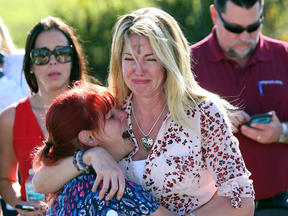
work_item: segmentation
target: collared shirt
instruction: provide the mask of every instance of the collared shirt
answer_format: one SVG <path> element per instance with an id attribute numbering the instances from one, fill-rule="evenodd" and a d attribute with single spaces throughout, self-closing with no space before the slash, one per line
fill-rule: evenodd
<path id="1" fill-rule="evenodd" d="M 216 32 L 214 27 L 211 34 L 201 41 L 191 46 L 191 52 L 193 57 L 192 68 L 196 76 L 196 81 L 204 88 L 210 91 L 218 94 L 233 104 L 238 106 L 250 115 L 269 112 L 274 109 L 280 121 L 288 121 L 288 43 L 274 40 L 260 34 L 259 42 L 244 68 L 240 67 L 237 62 L 224 56 L 217 40 Z M 254 141 L 244 136 L 240 133 L 235 134 L 239 141 L 241 152 L 248 170 L 252 173 L 252 178 L 257 200 L 271 197 L 288 189 L 288 164 L 287 160 L 288 150 L 288 145 L 276 143 L 265 145 Z"/>
<path id="2" fill-rule="evenodd" d="M 250 174 L 246 169 L 237 145 L 237 140 L 228 128 L 222 115 L 218 107 L 210 101 L 205 101 L 194 108 L 185 110 L 186 114 L 194 128 L 194 129 L 182 126 L 174 122 L 170 114 L 167 114 L 158 133 L 157 137 L 146 161 L 143 177 L 143 187 L 149 191 L 162 205 L 178 215 L 183 215 L 192 211 L 203 205 L 211 199 L 218 187 L 219 191 L 219 196 L 230 196 L 231 200 L 232 206 L 237 207 L 241 206 L 241 197 L 253 197 L 254 193 L 252 182 L 249 178 Z M 132 158 L 139 150 L 137 142 L 133 133 L 131 122 L 131 104 L 132 94 L 122 103 L 122 109 L 128 113 L 128 127 L 136 146 L 129 156 L 120 161 L 119 163 L 127 178 L 135 183 L 141 184 L 133 166 Z"/>

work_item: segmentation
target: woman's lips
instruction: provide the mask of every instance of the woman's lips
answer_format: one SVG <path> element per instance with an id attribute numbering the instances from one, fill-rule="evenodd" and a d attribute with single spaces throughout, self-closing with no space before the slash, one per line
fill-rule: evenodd
<path id="1" fill-rule="evenodd" d="M 49 78 L 54 79 L 58 79 L 60 76 L 61 75 L 60 72 L 56 71 L 52 72 L 51 72 L 48 74 Z"/>
<path id="2" fill-rule="evenodd" d="M 136 84 L 146 84 L 150 81 L 146 79 L 146 80 L 133 79 L 132 81 Z"/>

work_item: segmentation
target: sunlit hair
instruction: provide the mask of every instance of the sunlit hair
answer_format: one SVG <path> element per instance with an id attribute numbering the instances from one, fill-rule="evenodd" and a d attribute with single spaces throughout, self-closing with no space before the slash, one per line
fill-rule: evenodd
<path id="1" fill-rule="evenodd" d="M 48 134 L 47 141 L 54 146 L 49 149 L 45 144 L 39 148 L 35 155 L 33 166 L 36 170 L 42 163 L 48 166 L 54 164 L 61 159 L 73 155 L 74 151 L 82 148 L 85 146 L 79 141 L 78 136 L 79 132 L 83 130 L 90 130 L 98 134 L 100 128 L 105 124 L 105 116 L 111 109 L 114 104 L 113 96 L 109 93 L 106 87 L 84 82 L 77 81 L 71 89 L 67 90 L 58 96 L 50 106 L 46 115 L 46 126 Z"/>
<path id="2" fill-rule="evenodd" d="M 4 23 L 2 19 L 0 17 L 0 51 L 2 51 L 6 53 L 11 53 L 15 48 L 15 47 L 10 36 L 9 32 Z"/>
<path id="3" fill-rule="evenodd" d="M 180 124 L 192 126 L 188 119 L 184 109 L 188 107 L 193 107 L 203 101 L 208 99 L 212 100 L 219 105 L 226 117 L 226 108 L 233 108 L 228 102 L 209 92 L 200 87 L 194 79 L 194 75 L 191 71 L 191 65 L 189 45 L 180 28 L 175 19 L 161 9 L 151 8 L 143 8 L 120 17 L 114 28 L 114 33 L 111 51 L 111 58 L 109 72 L 108 83 L 115 98 L 115 105 L 119 109 L 120 103 L 132 92 L 125 83 L 122 74 L 122 51 L 125 44 L 131 49 L 129 42 L 129 37 L 134 34 L 148 37 L 150 41 L 153 52 L 157 60 L 165 70 L 167 76 L 164 86 L 164 90 L 167 98 L 169 110 L 173 119 Z"/>
<path id="4" fill-rule="evenodd" d="M 31 50 L 35 48 L 35 42 L 38 38 L 39 34 L 45 31 L 57 30 L 63 33 L 66 37 L 68 41 L 69 45 L 73 45 L 74 56 L 72 64 L 70 79 L 70 85 L 74 81 L 84 78 L 86 71 L 87 67 L 85 57 L 81 46 L 78 40 L 78 36 L 72 27 L 71 27 L 63 20 L 59 18 L 49 16 L 35 24 L 29 32 L 26 42 L 25 50 L 25 54 L 23 64 L 23 70 L 28 84 L 32 92 L 37 93 L 38 91 L 38 86 L 37 81 L 35 75 L 30 73 L 32 64 L 30 57 Z"/>
<path id="5" fill-rule="evenodd" d="M 217 9 L 222 13 L 226 13 L 226 5 L 228 1 L 229 1 L 238 6 L 241 7 L 248 9 L 254 6 L 256 2 L 259 2 L 261 11 L 262 9 L 264 4 L 264 0 L 214 0 L 214 4 Z"/>

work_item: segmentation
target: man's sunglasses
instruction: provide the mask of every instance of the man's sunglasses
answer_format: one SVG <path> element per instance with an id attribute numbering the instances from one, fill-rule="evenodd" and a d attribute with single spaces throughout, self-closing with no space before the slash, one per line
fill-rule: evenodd
<path id="1" fill-rule="evenodd" d="M 46 48 L 40 48 L 31 50 L 30 55 L 32 62 L 35 65 L 45 65 L 49 63 L 51 54 L 52 55 L 54 55 L 57 62 L 62 63 L 67 63 L 72 61 L 73 59 L 73 46 L 71 45 L 69 46 L 65 46 L 57 47 L 52 51 Z"/>
<path id="2" fill-rule="evenodd" d="M 223 19 L 219 10 L 217 10 L 220 18 L 222 22 L 224 27 L 225 27 L 225 29 L 233 33 L 238 34 L 239 34 L 246 30 L 248 33 L 252 33 L 252 32 L 256 31 L 263 22 L 264 21 L 264 17 L 263 12 L 261 15 L 258 22 L 249 26 L 245 28 L 237 26 L 232 25 L 224 21 L 224 19 Z"/>

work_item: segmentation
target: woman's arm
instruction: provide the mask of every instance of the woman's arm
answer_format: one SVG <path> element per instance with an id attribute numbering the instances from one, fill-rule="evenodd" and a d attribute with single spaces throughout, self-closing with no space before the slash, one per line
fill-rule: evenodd
<path id="1" fill-rule="evenodd" d="M 163 206 L 159 206 L 159 208 L 152 214 L 150 215 L 153 216 L 177 216 L 176 214 L 170 211 L 164 207 Z M 190 216 L 189 214 L 188 216 Z"/>
<path id="2" fill-rule="evenodd" d="M 54 166 L 48 166 L 42 165 L 36 172 L 33 178 L 33 185 L 37 193 L 44 193 L 46 194 L 55 192 L 59 190 L 69 181 L 80 174 L 80 173 L 74 166 L 72 161 L 72 156 L 62 160 Z"/>
<path id="3" fill-rule="evenodd" d="M 233 208 L 231 205 L 231 197 L 221 196 L 212 200 L 200 208 L 192 212 L 196 215 L 194 216 L 203 215 L 209 215 L 213 216 L 214 215 L 229 216 L 233 215 L 234 216 L 253 216 L 254 214 L 254 202 L 253 198 L 249 197 L 243 197 L 241 198 L 242 204 L 240 208 Z"/>
<path id="4" fill-rule="evenodd" d="M 15 152 L 13 146 L 13 129 L 15 114 L 15 105 L 11 105 L 2 111 L 0 115 L 0 165 L 1 163 L 0 170 L 0 193 L 5 202 L 15 208 L 15 204 L 30 205 L 35 206 L 36 210 L 40 210 L 40 204 L 30 201 L 26 202 L 22 199 L 20 189 L 21 187 L 18 181 L 18 163 Z M 19 209 L 15 209 L 20 213 L 21 216 L 26 214 L 27 212 Z M 36 211 L 34 212 L 30 212 L 29 215 L 36 215 L 39 213 Z"/>
<path id="5" fill-rule="evenodd" d="M 212 199 L 207 203 L 203 206 L 192 212 L 195 216 L 202 215 L 207 215 L 211 216 L 215 215 L 228 216 L 232 215 L 235 216 L 253 216 L 254 214 L 254 202 L 253 198 L 247 197 L 243 197 L 241 198 L 242 202 L 242 206 L 239 208 L 233 208 L 231 205 L 230 197 L 224 197 L 226 196 L 218 197 L 217 192 L 216 193 Z M 153 216 L 171 216 L 176 215 L 161 205 L 152 215 Z M 185 216 L 190 216 L 190 214 L 186 214 Z"/>
<path id="6" fill-rule="evenodd" d="M 100 182 L 103 180 L 103 187 L 98 197 L 101 199 L 105 196 L 105 193 L 109 187 L 111 181 L 111 189 L 105 198 L 107 200 L 111 199 L 118 189 L 117 198 L 121 198 L 123 195 L 125 187 L 125 177 L 123 172 L 120 167 L 106 150 L 100 147 L 95 147 L 86 151 L 83 156 L 83 162 L 89 166 L 93 167 L 97 174 L 97 177 L 92 189 L 95 192 Z M 73 160 L 72 156 L 62 160 L 54 166 L 48 166 L 42 165 L 37 171 L 33 179 L 33 183 L 35 190 L 39 193 L 52 193 L 61 189 L 66 183 L 80 174 L 80 172 L 74 167 Z"/>
<path id="7" fill-rule="evenodd" d="M 10 108 L 3 111 L 0 116 L 0 165 L 1 163 L 0 170 L 0 193 L 4 200 L 10 205 L 15 207 L 16 204 L 23 201 L 21 197 L 20 190 L 20 185 L 18 182 L 18 178 L 17 174 L 18 168 L 18 162 L 16 158 L 16 155 L 13 148 L 13 128 L 15 112 L 15 108 Z M 14 189 L 13 186 L 11 186 L 14 185 Z"/>

